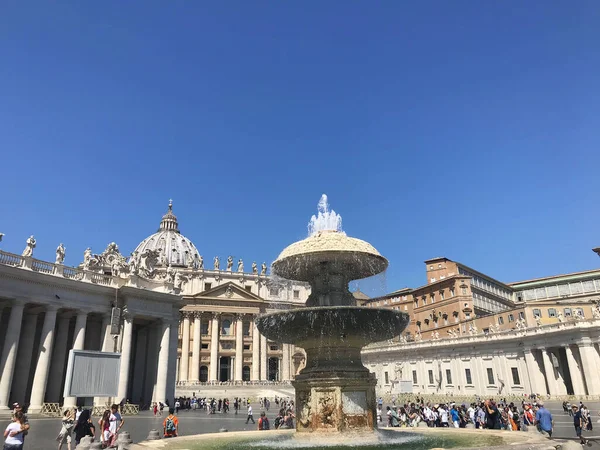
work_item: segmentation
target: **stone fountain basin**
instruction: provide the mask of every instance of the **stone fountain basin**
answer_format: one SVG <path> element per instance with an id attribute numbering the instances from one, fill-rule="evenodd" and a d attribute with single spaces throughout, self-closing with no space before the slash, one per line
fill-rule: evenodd
<path id="1" fill-rule="evenodd" d="M 317 307 L 303 308 L 270 313 L 259 316 L 256 320 L 256 324 L 261 334 L 274 341 L 284 343 L 293 344 L 303 347 L 320 343 L 324 346 L 338 344 L 355 347 L 361 347 L 371 343 L 390 339 L 400 334 L 408 324 L 410 319 L 408 314 L 388 309 L 378 308 L 368 308 L 352 306 L 340 306 L 338 307 Z"/>

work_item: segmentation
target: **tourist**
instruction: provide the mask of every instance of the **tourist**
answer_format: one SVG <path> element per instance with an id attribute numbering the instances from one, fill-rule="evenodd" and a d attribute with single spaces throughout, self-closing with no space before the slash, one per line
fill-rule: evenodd
<path id="1" fill-rule="evenodd" d="M 22 418 L 21 422 L 23 425 L 23 441 L 26 435 L 27 436 L 30 427 L 27 414 L 25 412 L 22 407 L 19 403 L 13 403 L 13 415 L 14 415 L 18 412 L 22 413 Z"/>
<path id="2" fill-rule="evenodd" d="M 169 415 L 164 419 L 163 424 L 164 438 L 170 438 L 178 436 L 178 419 L 175 413 L 175 408 L 169 408 Z"/>
<path id="3" fill-rule="evenodd" d="M 291 409 L 288 409 L 283 417 L 283 422 L 280 426 L 281 429 L 293 429 L 294 427 L 293 421 L 295 417 Z"/>
<path id="4" fill-rule="evenodd" d="M 578 410 L 577 405 L 572 405 L 572 413 L 576 435 L 580 440 L 580 445 L 585 445 L 589 442 L 583 437 L 582 433 L 585 427 L 584 416 L 583 418 L 582 410 Z"/>
<path id="5" fill-rule="evenodd" d="M 17 411 L 14 415 L 13 421 L 9 424 L 4 432 L 5 443 L 4 444 L 4 450 L 22 450 L 24 443 L 24 435 L 26 430 L 25 427 L 25 420 L 24 415 L 22 411 Z"/>
<path id="6" fill-rule="evenodd" d="M 158 412 L 158 406 L 156 402 L 154 402 L 153 407 L 153 412 L 155 417 L 157 416 Z"/>
<path id="7" fill-rule="evenodd" d="M 553 430 L 553 419 L 551 414 L 544 406 L 544 402 L 540 400 L 537 403 L 539 408 L 535 416 L 535 423 L 541 434 L 548 435 L 551 439 Z"/>
<path id="8" fill-rule="evenodd" d="M 258 421 L 258 430 L 269 430 L 270 428 L 269 420 L 266 416 L 266 415 L 265 411 L 261 412 L 260 417 Z"/>
<path id="9" fill-rule="evenodd" d="M 103 413 L 103 414 L 99 422 L 100 429 L 101 435 L 101 443 L 106 447 L 111 442 L 110 435 L 110 417 L 111 411 L 107 409 Z M 155 406 L 156 408 L 156 403 Z"/>
<path id="10" fill-rule="evenodd" d="M 396 408 L 393 408 L 391 411 L 391 426 L 394 427 L 399 427 L 399 417 L 397 413 Z"/>
<path id="11" fill-rule="evenodd" d="M 75 442 L 76 446 L 79 445 L 81 438 L 88 436 L 95 437 L 95 428 L 91 420 L 91 415 L 89 409 L 83 409 L 74 427 L 75 437 Z"/>
<path id="12" fill-rule="evenodd" d="M 181 405 L 179 400 L 176 400 L 174 404 L 175 408 L 175 412 L 178 414 L 179 413 L 180 405 Z"/>
<path id="13" fill-rule="evenodd" d="M 249 403 L 248 405 L 247 414 L 247 419 L 245 423 L 248 424 L 249 421 L 252 421 L 253 425 L 255 422 L 253 418 L 253 414 L 252 407 Z"/>
<path id="14" fill-rule="evenodd" d="M 61 423 L 61 429 L 56 439 L 58 443 L 58 450 L 61 450 L 64 443 L 68 444 L 66 449 L 71 450 L 71 443 L 72 439 L 71 435 L 74 427 L 76 410 L 75 408 L 71 409 L 66 409 L 63 414 L 63 417 Z"/>
<path id="15" fill-rule="evenodd" d="M 111 413 L 109 417 L 109 424 L 110 438 L 109 447 L 114 447 L 116 443 L 118 436 L 120 430 L 124 424 L 124 421 L 118 411 L 118 405 L 114 404 L 111 407 Z"/>
<path id="16" fill-rule="evenodd" d="M 581 414 L 585 425 L 585 429 L 588 431 L 592 431 L 593 429 L 592 420 L 591 420 L 589 411 L 585 405 L 583 405 L 580 410 L 581 410 Z"/>
<path id="17" fill-rule="evenodd" d="M 490 400 L 486 400 L 484 403 L 486 415 L 485 424 L 486 424 L 486 428 L 491 429 L 501 429 L 501 419 L 499 411 L 494 401 Z"/>
<path id="18" fill-rule="evenodd" d="M 451 409 L 450 411 L 452 422 L 455 428 L 459 428 L 460 418 L 459 412 L 458 411 L 456 405 L 454 405 Z"/>
<path id="19" fill-rule="evenodd" d="M 449 427 L 449 421 L 448 412 L 444 405 L 440 405 L 438 408 L 439 420 L 441 428 L 442 427 Z"/>

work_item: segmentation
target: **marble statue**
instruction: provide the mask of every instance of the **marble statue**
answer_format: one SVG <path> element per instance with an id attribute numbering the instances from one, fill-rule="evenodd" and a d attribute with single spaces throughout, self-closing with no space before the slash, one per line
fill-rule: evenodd
<path id="1" fill-rule="evenodd" d="M 36 246 L 36 241 L 33 235 L 32 235 L 27 239 L 26 244 L 26 246 L 22 253 L 22 256 L 27 257 L 32 257 L 33 255 L 33 250 Z"/>
<path id="2" fill-rule="evenodd" d="M 238 262 L 238 267 L 237 271 L 241 273 L 245 272 L 244 271 L 244 264 L 242 259 L 239 259 Z"/>
<path id="3" fill-rule="evenodd" d="M 193 269 L 195 265 L 196 260 L 196 256 L 190 251 L 188 254 L 187 267 Z"/>
<path id="4" fill-rule="evenodd" d="M 227 265 L 226 270 L 230 272 L 232 271 L 233 263 L 233 258 L 232 256 L 228 256 L 227 261 Z"/>
<path id="5" fill-rule="evenodd" d="M 198 269 L 204 269 L 204 261 L 202 255 L 198 255 Z"/>
<path id="6" fill-rule="evenodd" d="M 596 307 L 592 309 L 592 317 L 595 319 L 600 319 L 600 307 L 596 306 Z"/>
<path id="7" fill-rule="evenodd" d="M 558 311 L 557 316 L 558 322 L 560 323 L 564 322 L 564 318 L 562 312 L 560 311 Z"/>
<path id="8" fill-rule="evenodd" d="M 131 255 L 128 263 L 129 267 L 129 273 L 132 275 L 137 275 L 139 266 L 138 265 L 139 263 L 138 258 L 139 260 L 138 252 L 134 251 Z"/>
<path id="9" fill-rule="evenodd" d="M 252 273 L 254 274 L 258 274 L 258 267 L 256 262 L 254 261 L 252 264 Z"/>
<path id="10" fill-rule="evenodd" d="M 448 333 L 451 338 L 457 338 L 458 336 L 458 334 L 456 330 L 452 329 L 451 329 L 447 331 L 449 332 Z"/>
<path id="11" fill-rule="evenodd" d="M 220 258 L 217 256 L 215 256 L 214 259 L 214 270 L 220 270 Z"/>
<path id="12" fill-rule="evenodd" d="M 432 339 L 437 340 L 440 338 L 439 332 L 435 331 L 432 334 Z"/>
<path id="13" fill-rule="evenodd" d="M 172 283 L 174 282 L 175 272 L 171 264 L 169 264 L 166 271 L 166 278 L 167 282 Z"/>
<path id="14" fill-rule="evenodd" d="M 174 276 L 173 285 L 174 283 L 174 288 L 178 290 L 181 290 L 183 283 L 187 281 L 187 277 L 181 274 L 180 271 L 176 271 Z"/>
<path id="15" fill-rule="evenodd" d="M 55 264 L 63 264 L 65 257 L 65 248 L 63 244 L 64 243 L 60 243 L 56 250 L 56 255 Z"/>
<path id="16" fill-rule="evenodd" d="M 261 275 L 266 275 L 267 270 L 267 266 L 265 262 L 263 262 L 261 268 Z"/>
<path id="17" fill-rule="evenodd" d="M 495 325 L 493 324 L 495 323 L 490 322 L 489 327 L 489 333 L 496 333 L 497 331 L 497 329 Z"/>
<path id="18" fill-rule="evenodd" d="M 91 263 L 92 257 L 92 252 L 90 247 L 88 247 L 84 252 L 84 258 L 83 263 L 84 269 L 88 269 Z"/>
<path id="19" fill-rule="evenodd" d="M 403 334 L 402 333 L 399 337 L 399 342 L 402 344 L 406 344 L 407 342 L 406 336 Z"/>
<path id="20" fill-rule="evenodd" d="M 537 316 L 536 318 L 535 316 L 536 324 L 538 327 L 542 325 L 541 317 Z"/>
<path id="21" fill-rule="evenodd" d="M 1 242 L 4 236 L 4 233 L 0 233 L 0 242 Z"/>
<path id="22" fill-rule="evenodd" d="M 470 324 L 469 329 L 469 333 L 472 335 L 477 335 L 478 333 L 478 328 L 474 322 Z"/>

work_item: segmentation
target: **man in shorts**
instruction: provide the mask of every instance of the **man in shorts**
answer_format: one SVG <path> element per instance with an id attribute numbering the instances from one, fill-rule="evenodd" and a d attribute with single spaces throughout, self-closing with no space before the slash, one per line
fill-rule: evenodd
<path id="1" fill-rule="evenodd" d="M 574 421 L 574 425 L 577 437 L 580 439 L 580 445 L 585 445 L 589 442 L 582 435 L 582 431 L 584 428 L 584 419 L 581 410 L 577 409 L 577 405 L 572 405 L 571 410 L 572 408 L 572 413 Z"/>

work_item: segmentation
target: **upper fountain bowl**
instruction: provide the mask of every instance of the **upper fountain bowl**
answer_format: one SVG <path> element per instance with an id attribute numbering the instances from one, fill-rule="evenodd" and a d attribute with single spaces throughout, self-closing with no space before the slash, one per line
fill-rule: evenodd
<path id="1" fill-rule="evenodd" d="M 285 248 L 273 263 L 272 269 L 275 274 L 284 278 L 302 281 L 310 281 L 323 272 L 323 265 L 327 264 L 329 273 L 343 273 L 348 280 L 361 279 L 378 274 L 387 269 L 388 261 L 370 244 L 362 240 L 346 236 L 343 232 L 331 230 L 323 230 L 315 233 L 304 240 L 296 242 Z"/>

